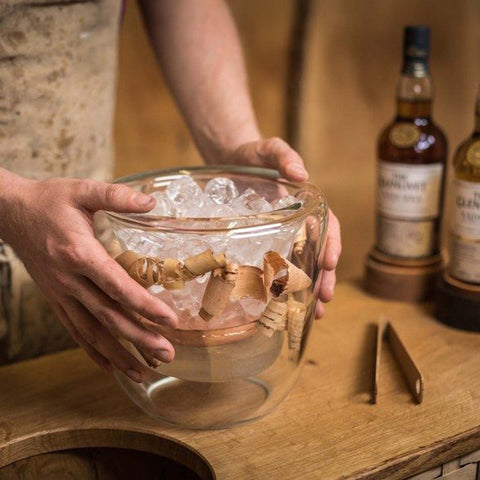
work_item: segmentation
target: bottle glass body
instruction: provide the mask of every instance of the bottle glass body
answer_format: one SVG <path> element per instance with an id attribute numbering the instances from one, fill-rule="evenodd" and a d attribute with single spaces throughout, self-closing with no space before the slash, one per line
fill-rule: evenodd
<path id="1" fill-rule="evenodd" d="M 385 254 L 402 259 L 418 259 L 439 254 L 440 219 L 443 199 L 444 174 L 447 152 L 447 141 L 443 132 L 433 121 L 431 115 L 432 94 L 431 81 L 426 67 L 414 69 L 405 69 L 399 81 L 397 95 L 397 114 L 393 121 L 381 132 L 377 145 L 378 165 L 376 248 Z"/>
<path id="2" fill-rule="evenodd" d="M 461 281 L 480 285 L 480 91 L 477 99 L 475 131 L 466 140 L 459 145 L 454 157 L 454 174 L 452 194 L 452 204 L 449 233 L 449 246 L 450 256 L 449 275 Z"/>

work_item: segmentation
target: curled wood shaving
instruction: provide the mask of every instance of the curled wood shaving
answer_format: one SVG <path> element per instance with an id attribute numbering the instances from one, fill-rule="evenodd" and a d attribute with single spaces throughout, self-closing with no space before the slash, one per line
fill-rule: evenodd
<path id="1" fill-rule="evenodd" d="M 249 297 L 263 302 L 267 302 L 267 294 L 263 279 L 263 273 L 261 269 L 257 267 L 246 265 L 238 267 L 238 272 L 235 287 L 231 293 L 231 297 L 233 300 L 237 300 Z"/>
<path id="2" fill-rule="evenodd" d="M 199 312 L 200 317 L 206 321 L 208 321 L 215 316 L 219 316 L 223 311 L 230 300 L 230 295 L 235 285 L 238 272 L 238 265 L 234 264 L 227 264 L 225 267 L 214 270 L 211 275 L 207 284 L 202 302 L 202 306 Z"/>
<path id="3" fill-rule="evenodd" d="M 295 300 L 292 295 L 290 295 L 287 304 L 287 318 L 288 340 L 290 350 L 298 351 L 300 350 L 301 342 L 305 323 L 306 309 L 305 305 L 301 302 Z"/>
<path id="4" fill-rule="evenodd" d="M 196 277 L 218 268 L 225 266 L 226 262 L 224 254 L 214 255 L 212 251 L 208 250 L 187 259 L 183 263 L 176 259 L 168 258 L 164 260 L 154 257 L 145 257 L 133 251 L 129 250 L 118 255 L 115 259 L 127 272 L 133 279 L 146 288 L 156 284 L 161 284 L 167 289 L 171 290 L 184 288 L 185 281 L 191 280 Z"/>
<path id="5" fill-rule="evenodd" d="M 184 274 L 186 278 L 191 277 L 193 278 L 222 267 L 226 266 L 226 259 L 223 253 L 215 255 L 211 250 L 207 250 L 199 254 L 184 260 Z"/>
<path id="6" fill-rule="evenodd" d="M 181 262 L 176 259 L 168 258 L 162 262 L 161 269 L 161 277 L 160 281 L 164 288 L 168 290 L 175 290 L 182 289 L 185 285 L 185 279 L 182 273 L 182 266 Z"/>
<path id="7" fill-rule="evenodd" d="M 305 220 L 302 224 L 302 225 L 296 234 L 294 238 L 294 242 L 293 251 L 295 255 L 299 256 L 303 255 L 307 240 L 307 229 L 306 222 Z"/>
<path id="8" fill-rule="evenodd" d="M 128 250 L 122 253 L 114 259 L 127 271 L 128 275 L 141 285 L 147 288 L 155 284 L 160 282 L 162 267 L 162 263 L 160 259 L 153 257 L 145 257 L 133 251 Z"/>
<path id="9" fill-rule="evenodd" d="M 261 316 L 259 320 L 257 320 L 257 328 L 268 337 L 272 337 L 274 332 L 278 330 L 285 330 L 287 325 L 287 303 L 276 299 L 271 299 Z"/>
<path id="10" fill-rule="evenodd" d="M 310 286 L 311 280 L 305 272 L 290 262 L 274 251 L 268 251 L 264 257 L 264 282 L 266 287 L 274 297 L 295 292 L 300 291 Z"/>

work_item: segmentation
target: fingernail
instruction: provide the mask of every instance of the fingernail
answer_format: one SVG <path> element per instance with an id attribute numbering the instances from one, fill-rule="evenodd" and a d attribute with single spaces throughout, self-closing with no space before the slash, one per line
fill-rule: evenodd
<path id="1" fill-rule="evenodd" d="M 300 177 L 304 179 L 308 179 L 308 175 L 305 169 L 305 168 L 298 164 L 292 164 L 294 165 L 290 165 L 287 169 L 287 172 L 293 175 Z"/>
<path id="2" fill-rule="evenodd" d="M 154 354 L 155 358 L 159 359 L 164 362 L 169 363 L 171 360 L 171 356 L 170 352 L 164 349 L 159 349 L 154 352 Z"/>
<path id="3" fill-rule="evenodd" d="M 139 383 L 142 381 L 142 377 L 140 373 L 132 369 L 127 369 L 125 373 L 126 373 L 126 375 L 134 381 L 138 383 Z"/>
<path id="4" fill-rule="evenodd" d="M 163 363 L 155 358 L 151 358 L 148 363 L 150 367 L 155 369 L 159 367 L 159 366 Z"/>
<path id="5" fill-rule="evenodd" d="M 139 192 L 135 194 L 133 198 L 136 203 L 141 207 L 145 207 L 151 204 L 154 200 L 152 196 L 144 194 L 140 192 Z"/>
<path id="6" fill-rule="evenodd" d="M 167 323 L 170 327 L 175 328 L 177 327 L 178 323 L 178 318 L 176 314 L 172 312 L 169 316 L 165 316 L 165 315 L 157 317 L 156 322 L 157 320 L 157 323 L 163 324 Z"/>

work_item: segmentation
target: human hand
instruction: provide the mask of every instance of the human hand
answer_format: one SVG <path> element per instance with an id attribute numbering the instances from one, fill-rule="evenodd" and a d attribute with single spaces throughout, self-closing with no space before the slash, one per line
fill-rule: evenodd
<path id="1" fill-rule="evenodd" d="M 154 198 L 121 185 L 115 185 L 86 180 L 64 179 L 51 179 L 44 181 L 31 181 L 14 175 L 8 198 L 4 195 L 0 204 L 1 218 L 0 237 L 12 246 L 74 340 L 102 367 L 108 370 L 113 366 L 137 382 L 144 381 L 148 369 L 126 350 L 116 338 L 121 337 L 127 340 L 158 363 L 172 361 L 174 354 L 174 348 L 165 338 L 145 328 L 135 317 L 135 313 L 157 323 L 174 327 L 178 319 L 169 307 L 138 284 L 109 256 L 93 235 L 93 213 L 98 210 L 141 213 L 149 211 L 154 205 Z"/>
<path id="2" fill-rule="evenodd" d="M 227 156 L 227 163 L 261 166 L 276 169 L 286 180 L 302 182 L 308 180 L 308 175 L 301 157 L 293 148 L 280 138 L 275 137 L 267 139 L 259 140 L 243 144 Z M 342 250 L 341 241 L 340 224 L 336 217 L 330 209 L 328 227 L 325 241 L 318 260 L 320 271 L 314 290 L 315 294 L 318 298 L 316 308 L 316 317 L 321 318 L 324 314 L 324 303 L 328 302 L 333 299 L 336 280 L 336 267 Z"/>

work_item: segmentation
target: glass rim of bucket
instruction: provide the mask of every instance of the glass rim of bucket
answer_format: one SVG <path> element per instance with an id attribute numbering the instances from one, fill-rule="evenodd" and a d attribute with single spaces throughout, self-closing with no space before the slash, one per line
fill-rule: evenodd
<path id="1" fill-rule="evenodd" d="M 327 213 L 327 204 L 324 194 L 316 186 L 309 182 L 293 182 L 283 179 L 277 170 L 251 166 L 213 165 L 215 166 L 199 166 L 153 170 L 121 177 L 115 180 L 114 184 L 126 184 L 134 188 L 150 178 L 155 186 L 161 186 L 183 176 L 190 175 L 194 178 L 195 174 L 205 175 L 212 174 L 212 178 L 224 174 L 234 174 L 255 177 L 276 183 L 286 188 L 289 193 L 299 197 L 302 202 L 301 207 L 291 211 L 281 209 L 263 213 L 225 217 L 185 217 L 161 216 L 148 214 L 120 213 L 108 211 L 104 212 L 111 218 L 130 227 L 156 230 L 161 231 L 201 233 L 224 232 L 235 232 L 239 234 L 247 234 L 253 230 L 259 230 L 268 226 L 268 233 L 276 224 L 280 225 L 304 218 L 313 213 L 316 208 L 324 206 L 324 211 L 319 220 L 325 221 Z M 249 224 L 234 222 L 249 220 Z M 189 222 L 195 222 L 195 227 L 189 226 Z M 278 217 L 281 210 L 282 217 Z"/>

